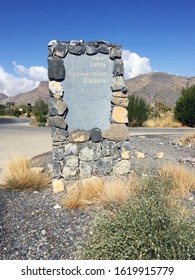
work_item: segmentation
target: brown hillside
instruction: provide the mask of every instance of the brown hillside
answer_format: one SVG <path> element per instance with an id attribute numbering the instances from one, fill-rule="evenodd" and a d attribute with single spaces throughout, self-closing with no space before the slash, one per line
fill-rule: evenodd
<path id="1" fill-rule="evenodd" d="M 46 102 L 47 104 L 48 93 L 49 89 L 48 88 L 48 82 L 46 81 L 42 82 L 40 82 L 39 86 L 36 88 L 28 92 L 19 94 L 2 100 L 1 101 L 2 104 L 6 104 L 8 102 L 14 102 L 16 106 L 17 105 L 26 105 L 30 102 L 33 106 L 33 103 L 39 100 L 42 100 Z"/>
<path id="2" fill-rule="evenodd" d="M 154 73 L 142 74 L 126 81 L 126 86 L 128 90 L 128 93 L 133 93 L 137 96 L 142 97 L 149 103 L 157 102 L 161 102 L 171 107 L 173 106 L 180 95 L 182 89 L 195 83 L 195 77 L 187 77 L 172 75 L 166 73 L 156 72 L 152 72 Z"/>
<path id="3" fill-rule="evenodd" d="M 173 75 L 165 73 L 157 72 L 152 72 L 154 73 L 143 74 L 131 79 L 126 80 L 126 85 L 129 94 L 133 92 L 136 96 L 143 97 L 148 103 L 159 102 L 163 103 L 170 107 L 174 106 L 176 101 L 180 95 L 182 89 L 195 83 L 195 76 L 191 77 L 186 77 Z M 15 102 L 16 105 L 20 105 L 29 103 L 33 104 L 33 103 L 40 99 L 47 102 L 48 95 L 48 81 L 40 82 L 40 85 L 35 89 L 25 93 L 19 94 L 15 96 L 1 100 L 0 101 L 1 104 L 6 104 L 6 102 Z"/>

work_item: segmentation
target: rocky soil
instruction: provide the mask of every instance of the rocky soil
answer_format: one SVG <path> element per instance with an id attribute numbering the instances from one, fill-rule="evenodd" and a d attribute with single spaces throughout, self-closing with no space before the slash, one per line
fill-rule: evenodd
<path id="1" fill-rule="evenodd" d="M 74 259 L 76 250 L 81 242 L 85 227 L 93 218 L 94 214 L 92 210 L 79 210 L 69 211 L 60 207 L 60 201 L 63 194 L 53 195 L 51 187 L 41 191 L 16 191 L 0 190 L 0 260 L 6 259 L 10 260 L 19 259 Z M 175 164 L 182 164 L 187 166 L 195 172 L 195 146 L 193 145 L 182 147 L 177 144 L 177 140 L 178 136 L 165 136 L 136 136 L 130 138 L 130 156 L 131 170 L 141 176 L 147 176 L 156 171 L 161 164 L 172 162 Z M 32 166 L 43 166 L 47 168 L 51 168 L 52 157 L 50 152 L 32 159 Z M 185 202 L 192 213 L 195 213 L 195 195 L 193 192 L 190 199 Z"/>

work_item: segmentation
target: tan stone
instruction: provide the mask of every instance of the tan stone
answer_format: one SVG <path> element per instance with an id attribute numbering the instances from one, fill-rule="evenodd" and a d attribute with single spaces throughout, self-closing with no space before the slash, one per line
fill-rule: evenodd
<path id="1" fill-rule="evenodd" d="M 128 107 L 128 102 L 129 104 L 128 98 L 113 97 L 112 96 L 112 100 L 111 101 L 114 105 L 126 108 Z"/>
<path id="2" fill-rule="evenodd" d="M 117 92 L 113 92 L 112 95 L 113 97 L 120 98 L 126 98 L 127 96 L 127 94 L 122 92 L 123 91 L 115 91 Z"/>
<path id="3" fill-rule="evenodd" d="M 64 187 L 64 180 L 62 179 L 54 179 L 53 182 L 53 193 L 56 194 L 60 192 L 64 192 L 65 188 Z"/>
<path id="4" fill-rule="evenodd" d="M 157 152 L 156 158 L 161 159 L 164 157 L 164 153 L 163 152 L 159 152 L 158 154 Z"/>
<path id="5" fill-rule="evenodd" d="M 74 130 L 76 131 L 71 131 L 69 134 L 69 139 L 68 137 L 69 142 L 84 142 L 89 140 L 90 138 L 90 133 L 86 131 L 82 130 Z"/>
<path id="6" fill-rule="evenodd" d="M 136 157 L 140 159 L 141 157 L 142 159 L 145 158 L 145 154 L 140 152 L 136 152 Z"/>
<path id="7" fill-rule="evenodd" d="M 112 116 L 112 120 L 118 123 L 128 123 L 128 116 L 127 118 L 128 113 L 126 109 L 122 107 L 116 106 L 113 109 Z"/>
<path id="8" fill-rule="evenodd" d="M 130 158 L 129 151 L 124 150 L 124 151 L 121 152 L 121 158 L 124 159 L 129 159 Z"/>
<path id="9" fill-rule="evenodd" d="M 124 141 L 129 139 L 129 131 L 128 127 L 124 124 L 122 124 L 112 123 L 106 130 L 102 132 L 102 134 L 103 138 L 104 138 L 115 141 Z"/>

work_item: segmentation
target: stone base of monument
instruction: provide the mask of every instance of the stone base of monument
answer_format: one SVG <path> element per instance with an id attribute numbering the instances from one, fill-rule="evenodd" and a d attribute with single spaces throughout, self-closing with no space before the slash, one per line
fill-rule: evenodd
<path id="1" fill-rule="evenodd" d="M 64 191 L 65 183 L 74 180 L 82 180 L 86 178 L 110 176 L 124 176 L 130 173 L 129 145 L 128 120 L 128 115 L 127 108 L 128 104 L 127 91 L 123 77 L 124 71 L 123 63 L 121 59 L 121 51 L 119 45 L 110 44 L 104 41 L 99 41 L 86 43 L 83 41 L 75 41 L 61 42 L 53 40 L 48 45 L 49 49 L 48 66 L 49 88 L 49 122 L 51 129 L 53 148 L 53 189 L 54 193 Z"/>

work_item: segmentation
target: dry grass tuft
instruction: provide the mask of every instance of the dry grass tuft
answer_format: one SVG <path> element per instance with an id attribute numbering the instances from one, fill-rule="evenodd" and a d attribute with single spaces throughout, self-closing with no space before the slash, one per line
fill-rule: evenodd
<path id="1" fill-rule="evenodd" d="M 162 114 L 162 116 L 158 118 L 156 118 L 148 119 L 144 124 L 145 127 L 171 127 L 175 128 L 182 127 L 182 124 L 174 119 L 173 113 L 171 112 L 167 112 L 166 114 Z"/>
<path id="2" fill-rule="evenodd" d="M 24 157 L 20 156 L 9 161 L 6 165 L 3 173 L 1 177 L 0 184 L 3 188 L 13 189 L 32 190 L 39 190 L 39 189 L 48 187 L 48 186 L 51 181 L 51 176 L 52 175 L 47 172 L 43 172 L 38 168 L 31 168 L 30 165 L 29 161 Z"/>
<path id="3" fill-rule="evenodd" d="M 171 178 L 173 187 L 171 191 L 171 196 L 177 198 L 182 198 L 182 199 L 188 196 L 190 191 L 191 191 L 195 190 L 195 174 L 193 171 L 186 167 L 178 164 L 170 164 L 172 163 L 160 166 L 159 175 L 164 178 Z"/>
<path id="4" fill-rule="evenodd" d="M 138 181 L 136 177 L 132 175 L 128 180 L 120 179 L 115 177 L 108 180 L 103 179 L 94 177 L 94 178 L 87 179 L 80 181 L 68 190 L 66 197 L 62 200 L 62 204 L 65 208 L 69 209 L 82 208 L 86 207 L 88 205 L 94 204 L 103 205 L 107 205 L 111 203 L 115 203 L 120 204 L 126 201 L 129 197 L 129 196 L 133 194 L 138 184 Z"/>
<path id="5" fill-rule="evenodd" d="M 181 136 L 177 141 L 177 142 L 180 146 L 184 146 L 195 145 L 195 134 L 188 134 Z"/>

